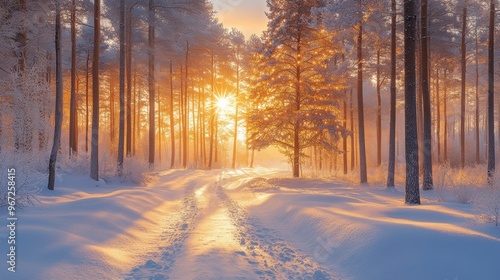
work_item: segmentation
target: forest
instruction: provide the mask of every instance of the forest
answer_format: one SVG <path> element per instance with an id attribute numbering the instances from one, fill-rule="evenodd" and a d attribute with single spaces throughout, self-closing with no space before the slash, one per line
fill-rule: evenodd
<path id="1" fill-rule="evenodd" d="M 2 82 L 4 90 L 1 114 L 1 149 L 6 156 L 13 153 L 44 156 L 52 147 L 51 166 L 55 165 L 56 156 L 67 158 L 87 157 L 95 180 L 99 179 L 99 155 L 117 159 L 115 168 L 107 166 L 107 170 L 120 176 L 127 160 L 146 161 L 151 166 L 210 169 L 214 167 L 252 166 L 253 153 L 271 146 L 276 147 L 289 160 L 295 178 L 306 168 L 349 171 L 359 169 L 361 183 L 367 182 L 367 167 L 387 165 L 392 174 L 399 154 L 409 153 L 396 140 L 409 138 L 407 133 L 397 125 L 409 120 L 397 112 L 407 110 L 404 65 L 403 7 L 396 7 L 396 1 L 360 1 L 355 5 L 342 1 L 273 1 L 269 2 L 268 27 L 260 36 L 254 35 L 247 38 L 237 29 L 228 30 L 217 20 L 209 2 L 194 1 L 125 1 L 100 7 L 90 1 L 61 1 L 58 14 L 51 1 L 8 1 L 2 15 Z M 493 171 L 495 159 L 489 160 L 490 124 L 500 132 L 495 122 L 493 94 L 495 57 L 489 51 L 495 48 L 495 31 L 490 35 L 489 3 L 471 1 L 422 1 L 415 27 L 416 102 L 414 106 L 418 144 L 411 148 L 418 150 L 419 163 L 425 186 L 432 186 L 432 165 L 445 163 L 457 167 L 488 163 L 488 173 Z M 394 185 L 393 175 L 389 175 L 387 185 Z M 374 128 L 365 133 L 365 123 Z M 58 36 L 54 48 L 54 33 Z"/>
<path id="2" fill-rule="evenodd" d="M 122 176 L 128 162 L 148 162 L 150 170 L 161 167 L 207 169 L 224 167 L 253 166 L 254 153 L 269 147 L 277 148 L 290 163 L 294 177 L 299 177 L 305 168 L 347 174 L 356 169 L 361 183 L 368 182 L 367 167 L 387 166 L 388 172 L 387 186 L 394 186 L 395 163 L 405 163 L 414 180 L 422 176 L 424 190 L 433 186 L 432 166 L 442 164 L 458 167 L 487 164 L 486 175 L 492 178 L 495 168 L 495 141 L 494 129 L 500 127 L 500 118 L 494 114 L 495 16 L 494 1 L 423 1 L 411 11 L 417 17 L 413 23 L 404 22 L 404 7 L 393 1 L 330 1 L 268 1 L 268 26 L 262 34 L 246 37 L 237 29 L 228 30 L 219 22 L 210 3 L 202 0 L 178 1 L 122 1 L 118 4 L 95 1 L 45 1 L 13 0 L 4 2 L 1 18 L 2 88 L 0 147 L 4 158 L 26 156 L 47 159 L 49 154 L 49 188 L 53 188 L 57 158 L 62 161 L 86 160 L 91 178 L 99 181 L 99 173 Z M 414 40 L 415 89 L 408 89 L 407 48 L 409 39 Z M 413 34 L 404 33 L 409 23 L 415 25 Z"/>

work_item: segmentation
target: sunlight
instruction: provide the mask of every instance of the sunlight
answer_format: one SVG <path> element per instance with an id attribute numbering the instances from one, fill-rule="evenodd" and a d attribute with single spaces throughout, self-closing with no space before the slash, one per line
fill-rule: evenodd
<path id="1" fill-rule="evenodd" d="M 228 113 L 231 109 L 232 111 L 231 104 L 231 103 L 228 97 L 226 96 L 219 96 L 221 97 L 216 97 L 217 101 L 216 106 L 218 111 L 222 113 Z"/>

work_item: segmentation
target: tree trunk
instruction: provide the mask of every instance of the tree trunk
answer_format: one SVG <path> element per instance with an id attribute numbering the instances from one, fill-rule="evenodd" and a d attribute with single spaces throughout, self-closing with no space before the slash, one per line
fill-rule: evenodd
<path id="1" fill-rule="evenodd" d="M 110 139 L 111 145 L 115 145 L 115 109 L 115 96 L 113 78 L 110 73 L 108 77 L 109 83 L 109 108 L 110 128 Z"/>
<path id="2" fill-rule="evenodd" d="M 27 51 L 27 32 L 26 23 L 27 25 L 26 18 L 26 13 L 27 9 L 26 4 L 26 0 L 19 0 L 19 12 L 21 13 L 21 17 L 22 17 L 20 29 L 17 35 L 16 36 L 16 40 L 19 44 L 20 54 L 18 58 L 18 69 L 20 73 L 24 73 L 26 67 Z"/>
<path id="3" fill-rule="evenodd" d="M 174 168 L 175 164 L 175 133 L 174 112 L 174 104 L 173 77 L 173 70 L 172 61 L 170 61 L 170 66 L 169 71 L 170 77 L 170 115 L 170 124 L 171 144 L 171 163 L 170 168 Z"/>
<path id="4" fill-rule="evenodd" d="M 494 124 L 494 44 L 495 22 L 495 0 L 490 0 L 490 16 L 489 29 L 488 52 L 488 180 L 490 184 L 492 184 L 495 170 L 495 147 Z"/>
<path id="5" fill-rule="evenodd" d="M 140 125 L 140 121 L 141 113 L 140 115 L 141 105 L 140 94 L 140 90 L 137 89 L 138 85 L 137 84 L 137 66 L 135 66 L 134 75 L 134 88 L 133 93 L 134 91 L 134 109 L 133 128 L 133 132 L 132 153 L 134 157 L 136 154 L 136 144 L 138 139 L 140 139 L 140 129 L 136 129 Z"/>
<path id="6" fill-rule="evenodd" d="M 448 160 L 448 133 L 449 135 L 448 126 L 447 103 L 448 89 L 448 84 L 447 69 L 445 66 L 444 73 L 444 77 L 443 106 L 444 126 L 443 133 L 444 133 L 443 137 L 444 137 L 443 143 L 444 143 L 443 151 L 444 155 L 444 161 L 447 162 Z"/>
<path id="7" fill-rule="evenodd" d="M 239 105 L 238 101 L 240 88 L 240 70 L 239 61 L 237 62 L 236 79 L 236 83 L 235 104 L 235 109 L 234 128 L 233 145 L 233 149 L 232 168 L 235 169 L 236 167 L 236 162 L 237 154 L 236 156 L 237 150 L 237 144 L 238 124 L 238 115 Z"/>
<path id="8" fill-rule="evenodd" d="M 423 112 L 423 122 L 424 126 L 423 131 L 424 136 L 423 147 L 423 152 L 424 156 L 423 163 L 424 172 L 423 181 L 423 190 L 429 190 L 433 189 L 432 164 L 432 127 L 431 106 L 430 89 L 428 59 L 428 50 L 427 21 L 427 9 L 428 7 L 427 0 L 422 0 L 421 19 L 421 72 L 422 90 Z"/>
<path id="9" fill-rule="evenodd" d="M 391 74 L 390 89 L 391 93 L 390 102 L 390 125 L 389 148 L 388 175 L 387 187 L 394 187 L 395 165 L 395 159 L 396 125 L 396 83 L 396 19 L 397 15 L 396 6 L 396 0 L 391 0 L 391 67 Z"/>
<path id="10" fill-rule="evenodd" d="M 358 122 L 359 134 L 358 138 L 359 142 L 359 152 L 360 174 L 360 183 L 362 184 L 367 183 L 366 157 L 365 142 L 364 117 L 363 87 L 363 68 L 362 47 L 363 29 L 362 22 L 362 18 L 358 23 L 357 51 L 358 67 L 357 89 L 358 105 Z"/>
<path id="11" fill-rule="evenodd" d="M 382 130 L 381 125 L 382 120 L 381 103 L 381 89 L 380 68 L 380 48 L 378 45 L 377 50 L 377 56 L 376 77 L 376 82 L 377 104 L 377 124 L 376 122 L 377 130 L 377 166 L 381 166 L 381 152 Z"/>
<path id="12" fill-rule="evenodd" d="M 50 157 L 49 162 L 49 169 L 48 190 L 54 190 L 55 180 L 55 167 L 57 159 L 57 152 L 60 144 L 62 123 L 63 113 L 63 85 L 62 72 L 61 49 L 61 27 L 60 4 L 59 0 L 56 0 L 56 23 L 55 38 L 56 60 L 56 94 L 55 117 L 54 139 Z"/>
<path id="13" fill-rule="evenodd" d="M 436 65 L 436 106 L 436 129 L 437 147 L 438 163 L 441 163 L 442 160 L 441 155 L 441 114 L 440 109 L 441 103 L 440 98 L 440 94 L 439 73 L 439 69 Z"/>
<path id="14" fill-rule="evenodd" d="M 132 49 L 131 34 L 132 30 L 131 23 L 131 9 L 129 9 L 125 16 L 126 17 L 125 30 L 125 50 L 126 60 L 125 64 L 126 86 L 126 131 L 126 156 L 131 158 L 132 154 L 132 110 L 131 106 L 132 98 L 132 79 L 131 75 L 132 71 L 131 67 L 132 57 Z"/>
<path id="15" fill-rule="evenodd" d="M 161 155 L 162 145 L 162 129 L 161 122 L 162 124 L 161 115 L 161 107 L 162 109 L 161 103 L 160 92 L 159 85 L 156 90 L 156 92 L 159 92 L 156 95 L 158 107 L 157 114 L 157 118 L 158 126 L 157 124 L 158 129 L 158 133 L 157 137 L 158 143 L 158 160 L 161 165 L 162 159 Z"/>
<path id="16" fill-rule="evenodd" d="M 125 119 L 125 51 L 126 53 L 125 46 L 125 0 L 120 0 L 120 39 L 119 37 L 120 45 L 120 86 L 119 100 L 120 105 L 119 128 L 118 154 L 117 165 L 117 170 L 118 176 L 122 177 L 123 171 L 124 149 L 124 141 Z"/>
<path id="17" fill-rule="evenodd" d="M 343 174 L 346 175 L 347 175 L 348 171 L 348 165 L 347 146 L 347 137 L 343 137 Z M 343 107 L 344 115 L 343 122 L 343 126 L 346 131 L 347 129 L 347 102 L 346 100 L 347 96 L 347 92 L 346 90 L 344 94 Z"/>
<path id="18" fill-rule="evenodd" d="M 479 45 L 478 38 L 478 32 L 477 19 L 476 21 L 476 25 L 475 32 L 476 37 L 475 64 L 475 73 L 476 71 L 475 88 L 475 123 L 476 157 L 476 164 L 480 164 L 480 132 L 479 125 L 480 127 L 479 120 L 479 107 L 480 109 L 479 102 L 479 63 L 478 59 L 479 59 L 478 49 Z"/>
<path id="19" fill-rule="evenodd" d="M 189 42 L 186 43 L 185 64 L 185 75 L 184 88 L 185 86 L 184 93 L 184 102 L 183 106 L 184 118 L 183 143 L 183 168 L 187 168 L 188 152 L 189 138 L 188 140 L 189 134 L 189 118 L 188 85 L 188 80 L 189 78 L 188 73 L 189 49 Z"/>
<path id="20" fill-rule="evenodd" d="M 90 177 L 98 182 L 99 179 L 98 151 L 99 131 L 99 72 L 100 50 L 100 8 L 101 0 L 94 0 L 94 44 L 93 59 L 92 72 L 93 100 L 92 127 L 91 157 L 90 170 Z"/>
<path id="21" fill-rule="evenodd" d="M 350 93 L 350 129 L 351 133 L 350 137 L 351 139 L 350 148 L 351 160 L 350 158 L 351 167 L 351 171 L 354 170 L 355 164 L 355 152 L 354 154 L 355 149 L 355 145 L 354 128 L 354 117 L 353 98 L 353 89 L 351 86 Z"/>
<path id="22" fill-rule="evenodd" d="M 155 36 L 155 21 L 154 0 L 149 0 L 149 9 L 148 42 L 148 47 L 149 69 L 148 74 L 149 96 L 149 161 L 150 169 L 154 169 L 155 155 L 155 101 Z"/>
<path id="23" fill-rule="evenodd" d="M 415 59 L 416 24 L 415 0 L 405 0 L 404 3 L 405 46 L 404 44 L 405 68 L 405 136 L 406 164 L 406 189 L 405 202 L 408 204 L 420 204 L 419 181 L 418 141 L 416 115 L 416 86 Z"/>
<path id="24" fill-rule="evenodd" d="M 90 51 L 87 52 L 86 69 L 86 116 L 86 121 L 85 148 L 86 153 L 88 153 L 88 146 L 89 138 L 88 140 L 89 124 L 89 69 L 90 55 Z"/>
<path id="25" fill-rule="evenodd" d="M 215 102 L 214 98 L 215 94 L 215 66 L 214 55 L 212 51 L 211 58 L 211 63 L 212 67 L 211 76 L 211 90 L 210 117 L 209 126 L 210 133 L 209 131 L 210 136 L 209 143 L 210 141 L 209 148 L 208 169 L 211 170 L 212 168 L 213 153 L 214 143 L 214 137 L 215 133 L 214 133 L 215 111 Z"/>
<path id="26" fill-rule="evenodd" d="M 461 50 L 461 99 L 460 128 L 461 126 L 460 135 L 460 165 L 463 169 L 465 165 L 465 115 L 466 93 L 466 39 L 467 17 L 467 7 L 464 7 L 463 10 L 462 27 Z"/>
<path id="27" fill-rule="evenodd" d="M 299 115 L 301 108 L 301 62 L 302 64 L 301 57 L 301 41 L 299 36 L 297 44 L 297 51 L 296 58 L 297 62 L 296 66 L 295 89 L 295 112 Z M 293 154 L 293 160 L 292 164 L 293 168 L 293 177 L 300 177 L 300 154 L 301 150 L 300 143 L 300 121 L 297 119 L 294 124 Z"/>
<path id="28" fill-rule="evenodd" d="M 70 101 L 70 113 L 69 136 L 69 153 L 70 157 L 76 156 L 77 152 L 77 144 L 76 131 L 77 127 L 76 118 L 76 112 L 77 104 L 75 88 L 76 86 L 76 23 L 76 4 L 75 0 L 72 0 L 71 9 L 71 78 Z"/>

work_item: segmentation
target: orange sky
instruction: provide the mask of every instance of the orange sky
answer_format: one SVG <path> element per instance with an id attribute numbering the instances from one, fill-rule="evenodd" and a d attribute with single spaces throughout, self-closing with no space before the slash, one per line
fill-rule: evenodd
<path id="1" fill-rule="evenodd" d="M 211 0 L 217 13 L 217 16 L 224 26 L 229 28 L 234 27 L 243 32 L 247 39 L 252 34 L 260 35 L 265 30 L 267 23 L 267 18 L 264 11 L 267 11 L 266 0 Z"/>

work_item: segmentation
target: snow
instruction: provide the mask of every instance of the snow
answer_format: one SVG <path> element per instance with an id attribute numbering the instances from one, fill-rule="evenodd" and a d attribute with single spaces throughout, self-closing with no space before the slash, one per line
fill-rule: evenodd
<path id="1" fill-rule="evenodd" d="M 422 192 L 422 206 L 406 206 L 402 188 L 391 190 L 376 186 L 358 185 L 323 179 L 291 179 L 280 169 L 258 167 L 253 169 L 223 170 L 170 170 L 156 173 L 155 179 L 142 186 L 124 183 L 117 180 L 94 182 L 85 175 L 63 174 L 57 179 L 55 192 L 43 191 L 37 196 L 41 204 L 18 209 L 17 250 L 17 273 L 8 272 L 5 264 L 0 271 L 0 279 L 478 279 L 500 279 L 500 228 L 490 224 L 477 223 L 472 205 L 455 202 L 440 202 L 438 191 Z M 4 225 L 0 230 L 0 252 L 7 252 L 7 229 Z M 1 209 L 1 219 L 6 222 L 6 209 Z"/>

